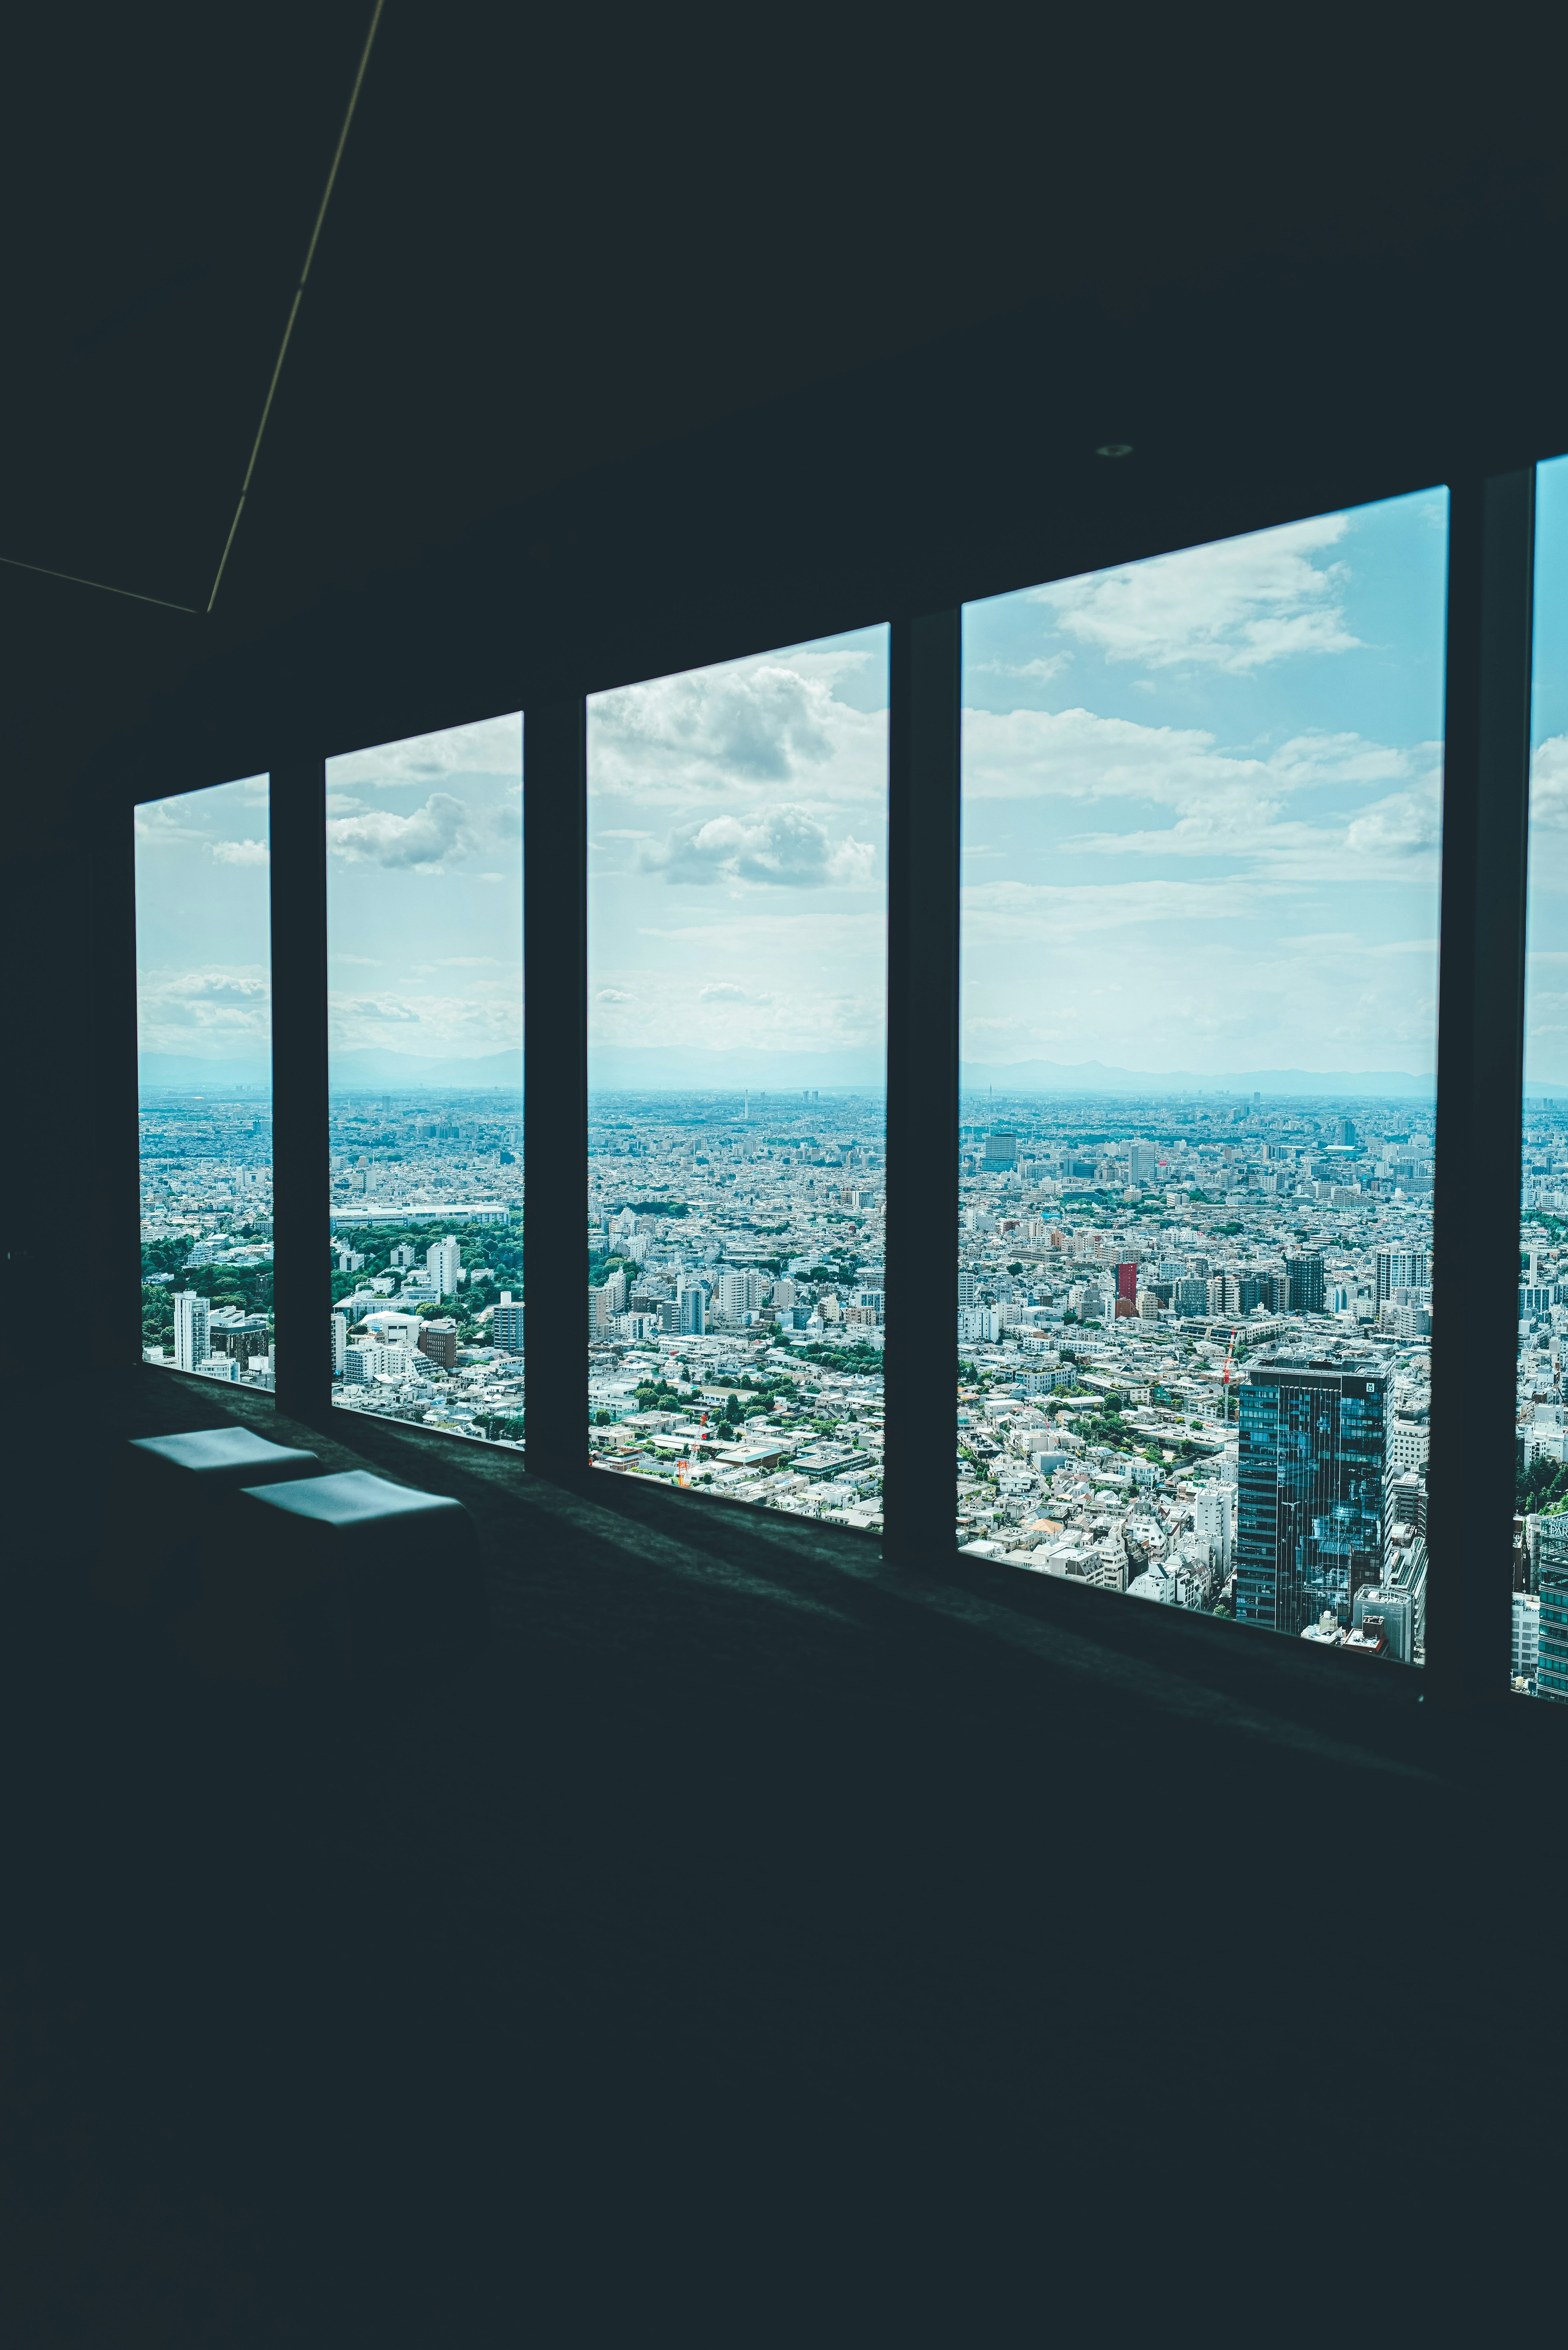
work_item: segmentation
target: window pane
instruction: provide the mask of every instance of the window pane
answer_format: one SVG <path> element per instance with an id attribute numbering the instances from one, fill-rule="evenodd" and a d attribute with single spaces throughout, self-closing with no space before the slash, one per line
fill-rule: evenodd
<path id="1" fill-rule="evenodd" d="M 267 777 L 258 776 L 138 806 L 135 818 L 143 1357 L 213 1378 L 271 1388 L 275 1382 L 273 1348 L 270 941 Z"/>
<path id="2" fill-rule="evenodd" d="M 523 719 L 515 714 L 337 757 L 327 767 L 330 1148 L 334 1399 L 338 1405 L 492 1441 L 521 1443 L 524 1414 L 522 858 Z"/>
<path id="3" fill-rule="evenodd" d="M 599 1467 L 861 1526 L 880 1526 L 884 1236 L 888 630 L 880 628 L 600 695 L 589 703 L 590 1173 L 588 1295 L 592 1449 Z"/>
<path id="4" fill-rule="evenodd" d="M 1563 1427 L 1563 1349 L 1568 1325 L 1568 1268 L 1563 1245 L 1568 1223 L 1568 679 L 1561 655 L 1568 638 L 1568 458 L 1538 467 L 1525 1012 L 1523 1138 L 1517 1388 L 1519 1416 L 1511 1670 L 1515 1691 L 1568 1704 L 1568 1444 Z"/>
<path id="5" fill-rule="evenodd" d="M 1333 1644 L 1419 1661 L 1423 1648 L 1447 495 L 1438 490 L 973 605 L 965 628 L 962 1163 L 959 1276 L 958 1540 L 1025 1567 Z"/>

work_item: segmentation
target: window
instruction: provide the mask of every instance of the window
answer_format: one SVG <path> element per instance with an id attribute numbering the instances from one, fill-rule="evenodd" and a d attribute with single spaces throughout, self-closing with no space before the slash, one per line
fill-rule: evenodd
<path id="1" fill-rule="evenodd" d="M 516 714 L 332 758 L 327 766 L 330 1187 L 333 1400 L 340 1406 L 502 1443 L 521 1443 L 524 1416 L 522 865 L 523 722 Z"/>
<path id="2" fill-rule="evenodd" d="M 1438 490 L 1031 589 L 966 608 L 964 646 L 961 1232 L 958 1263 L 958 1538 L 1027 1569 L 1416 1662 L 1423 1652 L 1447 499 Z"/>
<path id="3" fill-rule="evenodd" d="M 144 1359 L 229 1382 L 273 1386 L 271 1061 L 267 777 L 262 775 L 139 806 L 135 823 L 142 1351 Z"/>
<path id="4" fill-rule="evenodd" d="M 880 1526 L 885 1173 L 888 632 L 877 629 L 598 695 L 589 703 L 589 1403 L 593 1457 L 598 1467 L 867 1527 Z"/>
<path id="5" fill-rule="evenodd" d="M 1515 1690 L 1568 1705 L 1568 1436 L 1565 1432 L 1562 1357 L 1568 1324 L 1568 691 L 1560 653 L 1568 637 L 1568 458 L 1537 468 L 1533 660 L 1524 1050 L 1523 1158 L 1521 1195 L 1516 1513 L 1518 1517 L 1512 1596 L 1511 1677 Z"/>

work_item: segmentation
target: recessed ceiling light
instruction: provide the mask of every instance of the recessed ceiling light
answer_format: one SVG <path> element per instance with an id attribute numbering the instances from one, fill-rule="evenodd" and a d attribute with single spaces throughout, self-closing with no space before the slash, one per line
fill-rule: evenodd
<path id="1" fill-rule="evenodd" d="M 1133 453 L 1132 444 L 1113 442 L 1098 445 L 1096 451 L 1096 454 L 1103 458 L 1115 459 L 1124 458 Z"/>

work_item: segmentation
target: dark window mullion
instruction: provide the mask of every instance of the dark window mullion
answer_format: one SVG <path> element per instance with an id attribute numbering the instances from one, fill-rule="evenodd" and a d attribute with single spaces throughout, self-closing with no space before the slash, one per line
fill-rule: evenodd
<path id="1" fill-rule="evenodd" d="M 90 1318 L 90 1344 L 95 1368 L 121 1368 L 140 1361 L 140 1209 L 134 807 L 106 792 L 93 832 L 89 868 L 94 1152 L 91 1286 L 98 1309 Z"/>
<path id="2" fill-rule="evenodd" d="M 953 1269 L 959 1193 L 959 929 L 961 614 L 956 608 L 893 624 L 890 678 L 888 901 L 884 1554 L 900 1563 L 940 1561 L 953 1554 L 955 1505 L 956 1279 Z"/>
<path id="3" fill-rule="evenodd" d="M 274 1232 L 274 1303 L 277 1409 L 296 1418 L 316 1421 L 329 1409 L 331 1397 L 326 788 L 324 758 L 295 758 L 273 768 L 270 778 L 270 860 Z"/>
<path id="4" fill-rule="evenodd" d="M 1427 1668 L 1432 1695 L 1455 1705 L 1502 1696 L 1510 1686 L 1511 1521 L 1515 1468 L 1515 1383 L 1535 473 L 1529 469 L 1451 487 L 1446 700 L 1434 1269 Z"/>
<path id="5" fill-rule="evenodd" d="M 586 703 L 581 699 L 532 709 L 524 714 L 524 941 L 525 1018 L 524 1130 L 525 1458 L 530 1471 L 554 1476 L 587 1468 L 587 1198 Z"/>

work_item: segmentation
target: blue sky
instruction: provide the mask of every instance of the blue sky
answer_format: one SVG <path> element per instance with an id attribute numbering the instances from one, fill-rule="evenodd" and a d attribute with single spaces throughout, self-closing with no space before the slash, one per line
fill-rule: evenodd
<path id="1" fill-rule="evenodd" d="M 1537 469 L 1535 616 L 1532 690 L 1532 776 L 1529 855 L 1525 1072 L 1527 1080 L 1568 1084 L 1568 458 L 1559 458 Z"/>
<path id="2" fill-rule="evenodd" d="M 254 1062 L 255 1082 L 266 1082 L 270 1050 L 270 931 L 267 779 L 261 775 L 138 806 L 135 820 L 139 1038 L 141 1053 Z"/>
<path id="3" fill-rule="evenodd" d="M 881 1082 L 885 1061 L 888 630 L 880 627 L 599 694 L 588 704 L 590 1051 L 599 1070 L 624 1070 L 639 1049 L 742 1053 L 763 1086 L 778 1056 L 828 1055 L 858 1082 Z"/>
<path id="4" fill-rule="evenodd" d="M 521 829 L 524 723 L 516 713 L 335 757 L 327 764 L 329 1043 L 333 1053 L 367 1048 L 459 1062 L 521 1046 L 523 1033 Z"/>
<path id="5" fill-rule="evenodd" d="M 1438 490 L 992 599 L 965 610 L 963 1058 L 975 1063 L 1044 1060 L 1223 1074 L 1265 1067 L 1430 1073 L 1435 1066 L 1447 497 Z"/>

